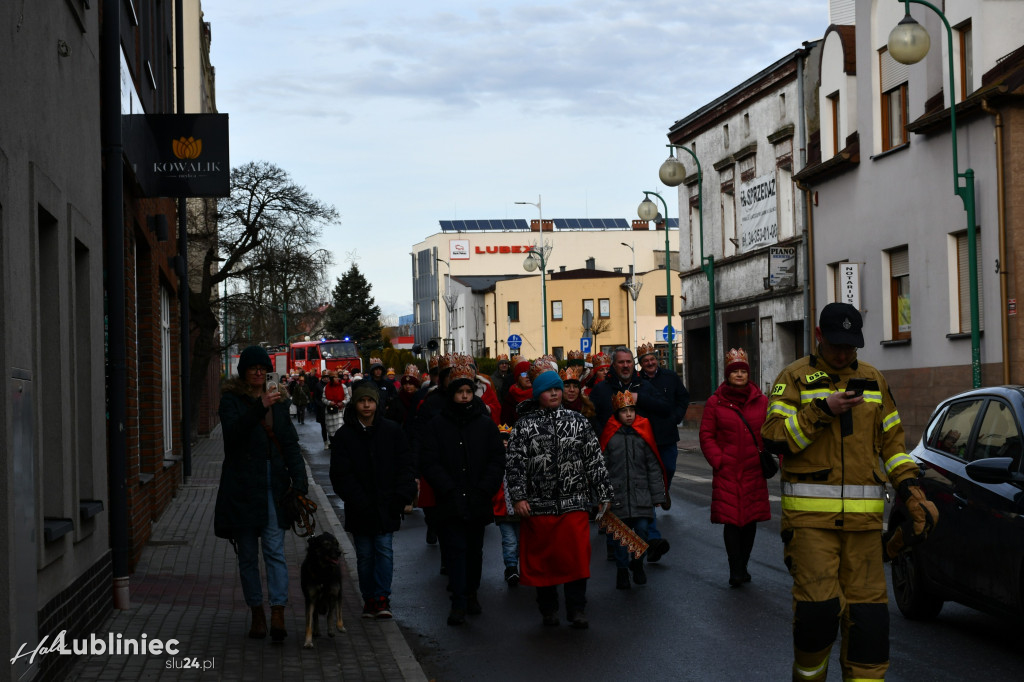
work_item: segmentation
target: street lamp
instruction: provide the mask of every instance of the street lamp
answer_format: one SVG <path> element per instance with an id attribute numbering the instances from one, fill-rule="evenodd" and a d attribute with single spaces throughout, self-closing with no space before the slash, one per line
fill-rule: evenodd
<path id="1" fill-rule="evenodd" d="M 523 268 L 528 272 L 532 272 L 540 269 L 542 288 L 542 317 L 543 339 L 544 349 L 541 354 L 547 354 L 548 348 L 547 311 L 546 286 L 546 278 L 547 260 L 551 254 L 552 246 L 542 243 L 542 246 L 531 246 L 523 263 Z"/>
<path id="2" fill-rule="evenodd" d="M 447 312 L 447 331 L 446 352 L 454 352 L 454 338 L 452 332 L 452 317 L 455 301 L 451 294 L 450 289 L 451 274 L 449 261 L 439 257 L 435 257 L 437 261 L 445 264 L 448 269 L 448 276 L 446 283 L 445 293 L 442 297 L 445 303 Z"/>
<path id="3" fill-rule="evenodd" d="M 673 154 L 673 149 L 680 149 L 688 153 L 693 159 L 697 167 L 697 182 L 698 192 L 697 199 L 701 268 L 708 281 L 708 296 L 710 356 L 709 365 L 712 389 L 718 382 L 717 363 L 717 338 L 715 308 L 715 279 L 713 254 L 704 256 L 702 170 L 698 157 L 692 150 L 682 145 L 668 144 L 670 155 L 659 169 L 659 177 L 664 184 L 671 187 L 676 187 L 683 183 L 686 177 L 685 167 Z"/>
<path id="4" fill-rule="evenodd" d="M 629 293 L 633 303 L 633 343 L 634 347 L 638 345 L 637 324 L 637 315 L 636 304 L 643 282 L 636 279 L 635 250 L 634 245 L 621 242 L 621 245 L 625 246 L 631 250 L 633 258 L 633 264 L 629 281 L 623 285 Z"/>
<path id="5" fill-rule="evenodd" d="M 955 194 L 962 199 L 967 216 L 970 315 L 971 321 L 971 358 L 973 388 L 981 387 L 979 302 L 975 213 L 975 190 L 974 171 L 970 167 L 960 174 L 958 164 L 956 126 L 956 94 L 953 67 L 953 37 L 951 27 L 945 15 L 934 5 L 924 0 L 897 0 L 905 4 L 906 11 L 904 19 L 891 31 L 888 41 L 888 50 L 893 59 L 904 64 L 913 64 L 923 59 L 930 47 L 930 39 L 927 32 L 910 14 L 910 3 L 925 5 L 936 13 L 945 26 L 949 43 L 948 62 L 951 130 Z"/>
<path id="6" fill-rule="evenodd" d="M 543 335 L 544 349 L 542 354 L 546 354 L 548 349 L 546 298 L 546 262 L 551 250 L 550 246 L 545 245 L 541 247 L 541 252 L 536 251 L 536 247 L 532 247 L 523 265 L 524 269 L 529 272 L 535 271 L 538 266 L 538 259 L 541 272 L 543 309 Z M 519 201 L 513 202 L 518 205 L 531 205 L 537 207 L 539 216 L 539 231 L 543 245 L 543 230 L 542 199 L 539 193 L 537 202 Z"/>

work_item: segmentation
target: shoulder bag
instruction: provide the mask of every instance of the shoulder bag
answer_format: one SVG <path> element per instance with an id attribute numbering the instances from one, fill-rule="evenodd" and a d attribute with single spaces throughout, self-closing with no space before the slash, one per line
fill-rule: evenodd
<path id="1" fill-rule="evenodd" d="M 736 412 L 750 433 L 758 450 L 762 473 L 765 479 L 771 479 L 779 470 L 779 466 L 772 454 L 759 445 L 753 430 L 743 415 L 741 410 L 734 408 Z"/>

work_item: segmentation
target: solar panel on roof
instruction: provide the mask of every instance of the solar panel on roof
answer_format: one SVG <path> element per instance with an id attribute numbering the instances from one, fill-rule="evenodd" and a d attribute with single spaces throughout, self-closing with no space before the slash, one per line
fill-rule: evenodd
<path id="1" fill-rule="evenodd" d="M 452 221 L 447 221 L 441 220 L 443 221 L 439 221 L 442 231 L 451 231 L 454 229 L 452 225 Z"/>

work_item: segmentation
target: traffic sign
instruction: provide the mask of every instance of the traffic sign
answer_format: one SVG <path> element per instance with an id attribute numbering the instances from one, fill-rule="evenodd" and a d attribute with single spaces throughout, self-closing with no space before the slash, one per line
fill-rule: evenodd
<path id="1" fill-rule="evenodd" d="M 666 325 L 661 332 L 661 336 L 663 341 L 669 341 L 674 340 L 675 332 L 671 325 Z"/>
<path id="2" fill-rule="evenodd" d="M 513 334 L 508 337 L 507 342 L 510 349 L 517 349 L 521 348 L 522 344 L 522 339 L 520 335 Z"/>
<path id="3" fill-rule="evenodd" d="M 592 347 L 593 339 L 589 337 L 582 337 L 580 340 L 580 350 L 585 354 L 590 353 Z"/>

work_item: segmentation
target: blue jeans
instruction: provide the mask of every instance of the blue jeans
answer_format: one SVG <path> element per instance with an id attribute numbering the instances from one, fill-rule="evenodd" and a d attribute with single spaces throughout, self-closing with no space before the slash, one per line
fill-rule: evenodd
<path id="1" fill-rule="evenodd" d="M 659 451 L 665 470 L 668 485 L 670 486 L 675 472 L 678 455 L 678 443 L 672 443 L 670 444 L 658 444 Z M 656 515 L 657 511 L 655 508 L 655 515 L 650 520 L 648 530 L 650 539 L 661 539 L 662 536 L 656 524 Z"/>
<path id="2" fill-rule="evenodd" d="M 650 519 L 638 517 L 620 519 L 633 530 L 646 542 L 648 538 L 648 528 Z M 610 540 L 614 543 L 616 560 L 618 568 L 628 568 L 632 556 L 627 549 L 616 541 Z"/>
<path id="3" fill-rule="evenodd" d="M 271 606 L 287 605 L 289 584 L 288 570 L 284 555 L 284 545 L 285 529 L 278 527 L 275 506 L 270 484 L 271 463 L 267 461 L 267 494 L 268 520 L 267 526 L 261 529 L 246 529 L 238 532 L 235 539 L 240 576 L 244 598 L 248 607 L 262 606 L 262 586 L 258 562 L 259 544 L 262 540 L 263 559 L 267 577 L 268 596 Z"/>
<path id="4" fill-rule="evenodd" d="M 364 602 L 380 597 L 390 597 L 393 572 L 393 565 L 392 532 L 372 536 L 368 535 L 352 535 L 357 556 L 357 568 L 360 590 Z"/>
<path id="5" fill-rule="evenodd" d="M 518 543 L 519 529 L 519 522 L 501 522 L 497 524 L 501 533 L 503 563 L 505 567 L 518 567 L 519 559 Z"/>

